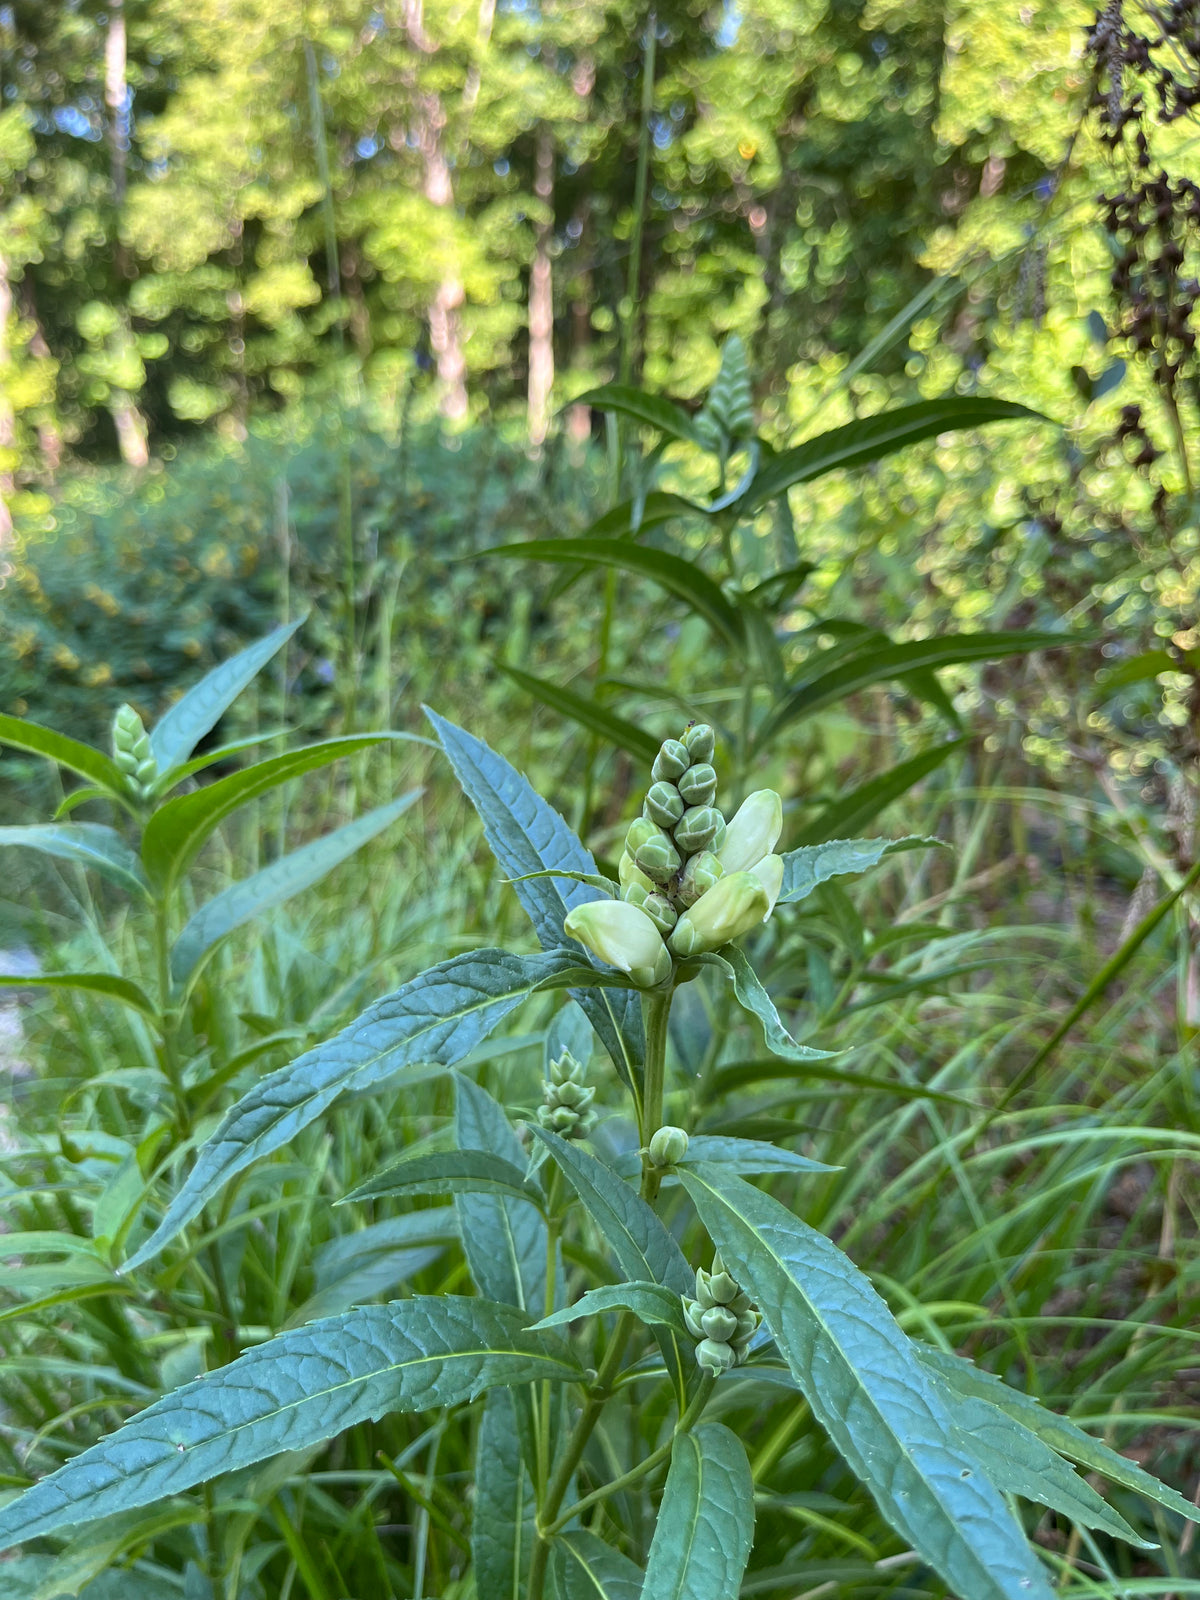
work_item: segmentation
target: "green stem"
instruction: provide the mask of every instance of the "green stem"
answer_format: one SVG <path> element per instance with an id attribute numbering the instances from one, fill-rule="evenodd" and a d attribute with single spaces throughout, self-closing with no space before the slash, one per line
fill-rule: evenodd
<path id="1" fill-rule="evenodd" d="M 644 1070 L 640 1134 L 643 1148 L 647 1146 L 656 1131 L 662 1126 L 665 1077 L 665 1068 L 669 1021 L 673 991 L 656 991 L 643 994 L 643 1015 L 646 1049 Z M 648 1167 L 643 1172 L 641 1196 L 651 1203 L 657 1195 L 661 1181 L 661 1173 Z"/>

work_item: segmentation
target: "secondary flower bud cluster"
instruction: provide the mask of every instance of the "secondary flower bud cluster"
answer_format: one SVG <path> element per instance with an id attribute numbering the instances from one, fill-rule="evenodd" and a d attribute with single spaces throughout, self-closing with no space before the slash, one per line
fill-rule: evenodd
<path id="1" fill-rule="evenodd" d="M 563 926 L 602 960 L 629 974 L 639 986 L 650 987 L 665 981 L 673 971 L 672 957 L 684 959 L 716 949 L 769 918 L 782 886 L 783 860 L 773 852 L 782 828 L 782 802 L 773 790 L 761 790 L 749 796 L 728 824 L 716 801 L 717 777 L 712 762 L 715 740 L 711 726 L 695 723 L 678 739 L 666 739 L 656 757 L 642 815 L 629 826 L 619 864 L 620 900 L 590 902 L 572 911 Z"/>
<path id="2" fill-rule="evenodd" d="M 596 1114 L 592 1107 L 596 1089 L 584 1084 L 585 1067 L 574 1058 L 569 1051 L 564 1051 L 560 1058 L 550 1064 L 548 1080 L 544 1084 L 542 1104 L 538 1108 L 538 1122 L 567 1140 L 583 1138 L 589 1133 L 596 1120 Z"/>
<path id="3" fill-rule="evenodd" d="M 752 1307 L 749 1298 L 725 1269 L 721 1256 L 716 1254 L 711 1274 L 699 1268 L 696 1275 L 696 1299 L 683 1301 L 684 1320 L 689 1330 L 700 1342 L 696 1348 L 696 1359 L 701 1368 L 715 1376 L 744 1361 L 751 1341 L 762 1319 Z"/>
<path id="4" fill-rule="evenodd" d="M 113 759 L 115 764 L 125 776 L 132 792 L 140 798 L 146 795 L 158 775 L 158 764 L 153 754 L 150 739 L 138 713 L 127 703 L 120 707 L 115 715 L 112 732 Z"/>

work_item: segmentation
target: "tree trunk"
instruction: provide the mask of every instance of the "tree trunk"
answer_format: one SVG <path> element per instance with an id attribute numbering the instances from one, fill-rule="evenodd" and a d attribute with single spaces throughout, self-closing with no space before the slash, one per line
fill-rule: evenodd
<path id="1" fill-rule="evenodd" d="M 20 287 L 21 316 L 30 327 L 29 353 L 39 361 L 51 362 L 53 358 L 42 328 L 30 275 L 26 271 Z M 62 433 L 52 414 L 37 424 L 37 430 L 42 469 L 52 479 L 57 473 L 61 465 L 63 450 Z"/>
<path id="2" fill-rule="evenodd" d="M 15 474 L 13 468 L 16 436 L 14 411 L 4 386 L 0 383 L 0 574 L 7 570 L 5 552 L 11 542 L 13 527 L 10 502 L 15 486 Z M 0 255 L 0 369 L 7 365 L 10 358 L 9 329 L 13 300 L 7 260 Z"/>
<path id="3" fill-rule="evenodd" d="M 129 276 L 129 267 L 119 238 L 120 214 L 126 196 L 130 122 L 124 0 L 110 0 L 105 48 L 105 100 L 108 111 L 108 131 L 111 195 L 117 218 L 114 233 L 114 261 L 121 279 Z M 113 389 L 109 404 L 122 460 L 128 465 L 140 468 L 149 464 L 148 429 L 133 394 L 126 390 Z M 122 310 L 123 336 L 131 339 L 127 314 Z"/>
<path id="4" fill-rule="evenodd" d="M 543 122 L 538 131 L 534 190 L 536 197 L 548 210 L 536 223 L 535 253 L 530 275 L 529 312 L 528 428 L 531 444 L 537 447 L 544 442 L 548 428 L 554 376 L 553 329 L 553 283 L 550 247 L 553 236 L 554 138 L 552 129 Z"/>

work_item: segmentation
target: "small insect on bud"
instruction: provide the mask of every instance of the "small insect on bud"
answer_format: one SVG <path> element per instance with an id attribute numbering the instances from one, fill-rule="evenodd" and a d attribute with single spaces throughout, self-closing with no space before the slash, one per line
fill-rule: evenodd
<path id="1" fill-rule="evenodd" d="M 713 845 L 723 821 L 720 812 L 711 806 L 694 806 L 686 810 L 674 830 L 674 839 L 680 850 L 689 855 L 709 849 Z"/>
<path id="2" fill-rule="evenodd" d="M 684 1129 L 672 1125 L 664 1125 L 657 1130 L 651 1138 L 648 1149 L 651 1165 L 656 1168 L 663 1168 L 671 1166 L 683 1159 L 688 1149 L 689 1137 Z"/>
<path id="3" fill-rule="evenodd" d="M 656 782 L 647 793 L 644 806 L 645 816 L 664 829 L 673 827 L 683 815 L 686 808 L 680 789 L 673 784 L 665 782 Z"/>
<path id="4" fill-rule="evenodd" d="M 712 804 L 715 797 L 717 786 L 717 776 L 713 767 L 705 762 L 691 767 L 678 781 L 678 791 L 688 806 L 708 806 Z"/>
<path id="5" fill-rule="evenodd" d="M 736 1364 L 737 1356 L 729 1344 L 705 1338 L 696 1348 L 696 1359 L 699 1366 L 716 1377 L 730 1369 Z"/>
<path id="6" fill-rule="evenodd" d="M 715 734 L 711 726 L 702 723 L 693 725 L 685 733 L 683 742 L 688 751 L 690 763 L 706 763 L 711 762 L 715 749 Z"/>
<path id="7" fill-rule="evenodd" d="M 677 782 L 690 765 L 691 757 L 685 744 L 678 740 L 668 739 L 663 744 L 654 762 L 652 769 L 652 776 L 655 781 Z"/>

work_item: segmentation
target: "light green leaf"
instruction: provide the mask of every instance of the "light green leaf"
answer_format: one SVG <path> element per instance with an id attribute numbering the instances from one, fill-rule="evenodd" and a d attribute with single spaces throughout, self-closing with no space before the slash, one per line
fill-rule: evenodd
<path id="1" fill-rule="evenodd" d="M 58 1558 L 53 1556 L 26 1556 L 13 1561 L 0 1564 L 0 1600 L 28 1600 L 39 1591 L 39 1587 L 50 1584 Z M 81 1600 L 166 1600 L 161 1580 L 143 1573 L 127 1571 L 105 1573 L 96 1578 L 82 1591 Z M 44 1593 L 54 1592 L 43 1588 Z"/>
<path id="2" fill-rule="evenodd" d="M 1193 1522 L 1200 1522 L 1200 1508 L 1068 1419 L 1052 1412 L 1032 1397 L 1014 1389 L 965 1358 L 920 1344 L 914 1346 L 925 1367 L 958 1396 L 986 1400 L 1055 1451 L 1114 1483 L 1141 1494 L 1174 1513 Z"/>
<path id="3" fill-rule="evenodd" d="M 48 758 L 86 778 L 93 784 L 111 794 L 126 794 L 126 786 L 123 774 L 109 757 L 91 747 L 48 728 L 7 714 L 0 714 L 0 744 Z"/>
<path id="4" fill-rule="evenodd" d="M 330 871 L 390 825 L 417 801 L 423 791 L 415 789 L 389 804 L 378 807 L 338 829 L 286 855 L 214 897 L 196 911 L 183 928 L 171 951 L 170 963 L 172 982 L 182 986 L 200 963 L 218 943 L 239 926 L 318 882 Z"/>
<path id="5" fill-rule="evenodd" d="M 151 786 L 151 794 L 161 796 L 183 781 L 210 766 L 229 759 L 248 750 L 288 736 L 292 730 L 284 726 L 271 729 L 266 729 L 206 751 L 179 765 L 161 772 Z"/>
<path id="6" fill-rule="evenodd" d="M 263 638 L 215 667 L 164 714 L 150 734 L 152 751 L 161 772 L 166 772 L 187 760 L 195 746 L 215 725 L 231 704 L 306 619 L 302 617 L 291 623 L 278 626 Z"/>
<path id="7" fill-rule="evenodd" d="M 680 1295 L 656 1283 L 644 1282 L 628 1282 L 621 1284 L 600 1286 L 585 1292 L 573 1305 L 559 1310 L 531 1325 L 535 1329 L 542 1329 L 571 1323 L 582 1318 L 616 1310 L 630 1310 L 646 1325 L 670 1327 L 683 1339 L 687 1336 Z"/>
<path id="8" fill-rule="evenodd" d="M 545 1199 L 534 1184 L 526 1182 L 522 1168 L 485 1150 L 464 1149 L 408 1156 L 347 1194 L 343 1203 L 375 1198 L 425 1194 L 453 1194 L 464 1193 L 502 1195 L 541 1206 Z"/>
<path id="9" fill-rule="evenodd" d="M 726 1265 L 758 1305 L 797 1384 L 840 1453 L 874 1497 L 883 1515 L 952 1589 L 975 1600 L 1052 1600 L 1052 1591 L 1018 1524 L 954 1427 L 953 1418 L 913 1347 L 867 1279 L 839 1249 L 771 1198 L 716 1166 L 680 1170 L 679 1174 Z"/>
<path id="10" fill-rule="evenodd" d="M 500 670 L 528 694 L 617 748 L 623 749 L 645 765 L 651 765 L 658 752 L 660 742 L 639 727 L 614 714 L 591 698 L 582 696 L 560 686 L 524 673 L 501 662 Z"/>
<path id="11" fill-rule="evenodd" d="M 1048 420 L 1020 404 L 981 397 L 948 396 L 893 409 L 844 425 L 774 456 L 752 484 L 741 509 L 748 513 L 794 485 L 812 480 L 834 470 L 872 462 L 916 442 L 945 432 L 977 427 L 988 422 L 1011 419 Z"/>
<path id="12" fill-rule="evenodd" d="M 197 1161 L 154 1233 L 125 1266 L 129 1272 L 156 1255 L 208 1202 L 226 1182 L 255 1161 L 288 1143 L 345 1092 L 368 1092 L 404 1069 L 423 1070 L 431 1064 L 448 1067 L 464 1057 L 541 982 L 572 960 L 558 951 L 521 957 L 495 949 L 467 953 L 438 965 L 374 1004 L 344 1030 L 258 1082 L 226 1115 L 198 1155 Z"/>
<path id="13" fill-rule="evenodd" d="M 136 983 L 113 973 L 46 973 L 34 976 L 0 974 L 0 987 L 33 987 L 69 989 L 98 994 L 118 1001 L 150 1017 L 158 1015 L 152 1002 Z"/>
<path id="14" fill-rule="evenodd" d="M 732 979 L 736 998 L 742 1007 L 756 1017 L 762 1026 L 765 1041 L 770 1049 L 785 1059 L 801 1062 L 828 1060 L 837 1054 L 796 1043 L 783 1026 L 773 1002 L 744 953 L 737 945 L 729 944 L 716 953 L 697 958 L 702 962 L 725 970 Z"/>
<path id="15" fill-rule="evenodd" d="M 624 540 L 601 540 L 578 537 L 569 539 L 540 539 L 488 549 L 484 555 L 613 568 L 647 579 L 679 597 L 721 635 L 736 652 L 744 646 L 744 624 L 740 611 L 725 595 L 719 586 L 696 565 L 670 552 Z"/>
<path id="16" fill-rule="evenodd" d="M 139 861 L 116 830 L 102 824 L 83 822 L 0 827 L 0 844 L 35 849 L 41 853 L 76 862 L 95 871 L 129 891 L 143 897 L 148 896 L 148 887 Z"/>
<path id="17" fill-rule="evenodd" d="M 869 823 L 892 802 L 906 794 L 921 780 L 944 763 L 948 757 L 963 747 L 964 740 L 948 740 L 889 769 L 837 799 L 797 832 L 795 836 L 802 847 L 818 845 Z"/>
<path id="18" fill-rule="evenodd" d="M 115 1432 L 0 1509 L 0 1548 L 155 1501 L 288 1450 L 302 1450 L 358 1423 L 394 1411 L 419 1411 L 463 1403 L 494 1385 L 521 1384 L 540 1379 L 575 1380 L 583 1375 L 569 1350 L 551 1335 L 525 1332 L 522 1313 L 471 1297 L 418 1297 L 380 1307 L 365 1307 L 287 1332 L 161 1399 Z"/>
<path id="19" fill-rule="evenodd" d="M 595 875 L 596 862 L 564 820 L 533 788 L 529 781 L 483 742 L 426 708 L 426 713 L 462 787 L 480 817 L 489 846 L 532 923 L 539 942 L 545 950 L 567 948 L 582 964 L 591 965 L 591 959 L 577 942 L 568 939 L 563 930 L 564 918 L 574 907 L 596 899 L 599 892 L 580 882 L 527 877 L 550 868 Z M 574 995 L 627 1085 L 645 1056 L 640 995 L 616 989 L 602 992 L 583 990 Z"/>
<path id="20" fill-rule="evenodd" d="M 729 1136 L 696 1134 L 691 1136 L 687 1152 L 679 1166 L 689 1166 L 706 1163 L 728 1167 L 737 1172 L 754 1173 L 798 1172 L 831 1172 L 841 1170 L 764 1141 Z"/>
<path id="21" fill-rule="evenodd" d="M 510 1392 L 494 1387 L 486 1397 L 476 1451 L 475 1492 L 471 1543 L 477 1600 L 526 1600 L 529 1567 L 535 1535 L 536 1502 L 532 1483 L 522 1458 L 516 1413 Z"/>
<path id="22" fill-rule="evenodd" d="M 541 1191 L 531 1179 L 534 1205 L 527 1193 L 516 1197 L 477 1193 L 457 1193 L 455 1199 L 464 1251 L 479 1293 L 491 1299 L 540 1312 L 546 1303 L 546 1225 L 537 1208 Z M 501 1106 L 488 1093 L 463 1074 L 456 1075 L 455 1133 L 461 1152 L 485 1152 L 511 1170 L 523 1184 L 524 1152 Z"/>
<path id="23" fill-rule="evenodd" d="M 666 398 L 628 385 L 608 384 L 587 391 L 573 400 L 571 405 L 584 405 L 625 416 L 658 430 L 680 441 L 694 444 L 703 449 L 707 448 L 697 431 L 691 417 L 682 407 Z"/>
<path id="24" fill-rule="evenodd" d="M 551 1570 L 557 1600 L 643 1600 L 643 1573 L 632 1561 L 588 1531 L 580 1530 L 562 1534 L 555 1542 L 552 1555 Z"/>
<path id="25" fill-rule="evenodd" d="M 784 871 L 782 888 L 777 903 L 793 903 L 803 900 L 822 883 L 836 877 L 861 873 L 876 865 L 885 856 L 907 851 L 940 846 L 942 842 L 934 838 L 913 835 L 894 840 L 880 839 L 838 839 L 794 849 L 783 854 Z"/>
<path id="26" fill-rule="evenodd" d="M 739 1593 L 754 1534 L 754 1488 L 744 1446 L 728 1428 L 712 1422 L 675 1436 L 668 1477 L 649 1554 L 643 1590 L 644 1600 L 731 1600 Z"/>
<path id="27" fill-rule="evenodd" d="M 626 537 L 637 535 L 683 516 L 703 514 L 704 508 L 678 495 L 654 490 L 646 495 L 640 510 L 631 499 L 621 502 L 600 516 L 583 531 L 583 537 L 594 538 Z"/>
<path id="28" fill-rule="evenodd" d="M 395 736 L 386 734 L 344 736 L 272 757 L 184 795 L 167 800 L 149 819 L 142 840 L 142 858 L 150 877 L 162 885 L 172 884 L 190 865 L 207 839 L 226 817 L 241 806 L 278 785 Z"/>

